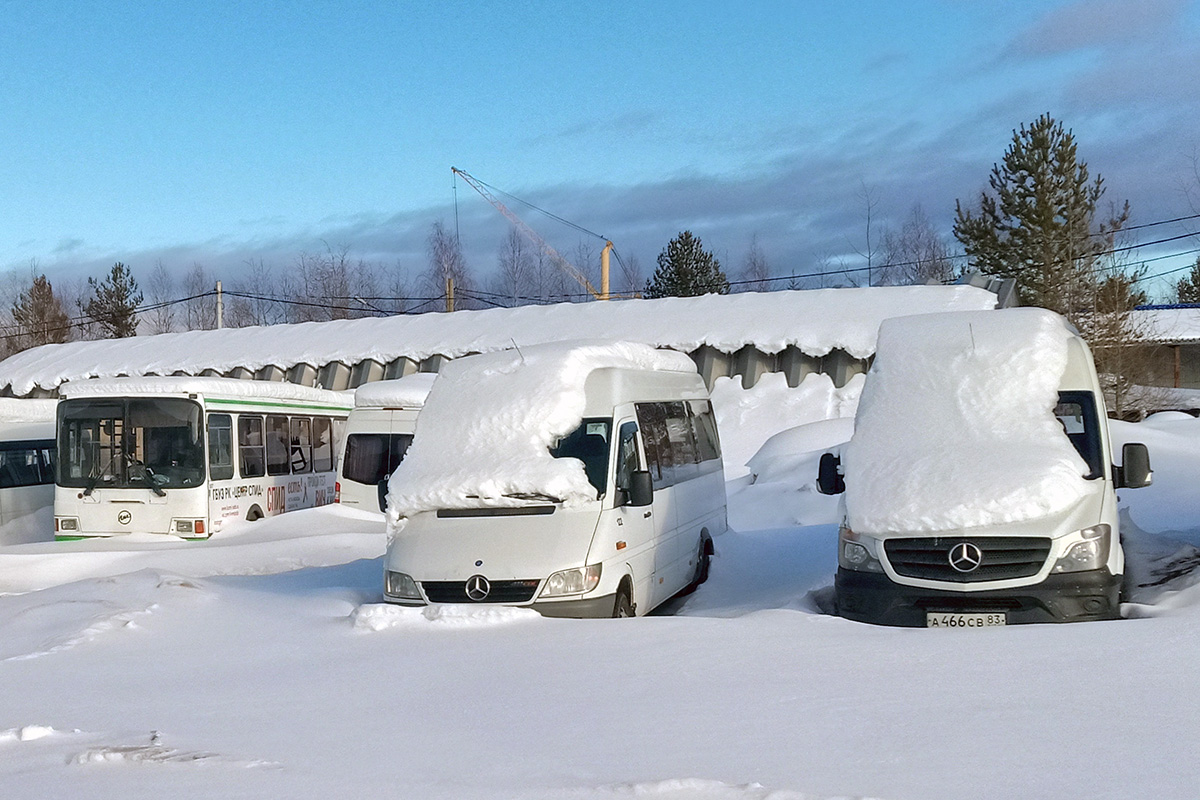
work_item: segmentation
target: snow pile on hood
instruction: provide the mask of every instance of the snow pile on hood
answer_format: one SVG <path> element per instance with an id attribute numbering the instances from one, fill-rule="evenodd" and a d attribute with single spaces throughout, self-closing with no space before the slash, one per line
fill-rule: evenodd
<path id="1" fill-rule="evenodd" d="M 1065 436 L 1054 414 L 1058 387 L 1067 366 L 1070 333 L 1061 317 L 1047 311 L 1029 308 L 979 313 L 971 312 L 917 316 L 886 321 L 880 328 L 877 356 L 862 393 L 852 439 L 843 451 L 847 516 L 850 527 L 864 531 L 939 531 L 1036 519 L 1066 510 L 1086 493 L 1086 465 Z"/>
<path id="2" fill-rule="evenodd" d="M 629 342 L 608 343 L 587 341 L 551 344 L 473 356 L 446 364 L 429 393 L 412 446 L 389 481 L 388 516 L 390 526 L 422 510 L 476 506 L 518 506 L 529 502 L 505 495 L 542 494 L 558 498 L 569 506 L 595 499 L 596 493 L 578 460 L 552 458 L 548 448 L 579 425 L 585 408 L 584 383 L 590 373 L 603 367 L 695 372 L 695 365 L 686 355 Z"/>
<path id="3" fill-rule="evenodd" d="M 362 385 L 355 390 L 354 399 L 355 407 L 392 408 L 419 408 L 423 405 L 437 375 L 436 373 L 416 373 L 397 379 L 373 382 Z"/>

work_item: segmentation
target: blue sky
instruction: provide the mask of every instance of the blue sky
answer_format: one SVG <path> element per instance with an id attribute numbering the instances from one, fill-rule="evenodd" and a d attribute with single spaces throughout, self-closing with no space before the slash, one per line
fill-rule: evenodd
<path id="1" fill-rule="evenodd" d="M 956 197 L 973 203 L 1016 128 L 1047 111 L 1075 131 L 1082 158 L 1107 181 L 1107 200 L 1131 202 L 1135 224 L 1200 213 L 1200 185 L 1193 159 L 1200 151 L 1200 3 L 1177 0 L 818 2 L 650 2 L 230 3 L 0 2 L 0 270 L 27 274 L 32 260 L 55 281 L 99 273 L 119 259 L 145 277 L 158 261 L 181 272 L 195 262 L 230 280 L 250 257 L 285 269 L 301 253 L 348 246 L 353 257 L 423 271 L 430 224 L 455 218 L 451 165 L 610 238 L 649 272 L 658 253 L 679 230 L 690 229 L 736 274 L 755 235 L 777 275 L 854 265 L 865 244 L 865 190 L 874 200 L 873 231 L 899 227 L 917 202 L 948 236 Z M 473 271 L 492 271 L 506 222 L 461 181 L 457 188 L 459 231 Z M 526 221 L 564 253 L 577 245 L 579 234 L 522 209 Z M 1194 221 L 1139 231 L 1142 242 L 1200 230 Z M 1188 239 L 1140 252 L 1145 259 L 1200 247 L 1200 240 Z M 1154 273 L 1192 262 L 1187 255 L 1148 264 Z"/>

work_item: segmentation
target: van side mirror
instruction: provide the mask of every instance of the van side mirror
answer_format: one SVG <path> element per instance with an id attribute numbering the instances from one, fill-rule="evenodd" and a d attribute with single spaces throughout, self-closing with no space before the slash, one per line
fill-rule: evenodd
<path id="1" fill-rule="evenodd" d="M 1134 489 L 1151 485 L 1153 476 L 1147 447 L 1141 443 L 1126 443 L 1122 449 L 1122 465 L 1118 470 L 1116 484 L 1117 488 L 1127 488 Z"/>
<path id="2" fill-rule="evenodd" d="M 817 482 L 818 489 L 822 494 L 831 495 L 839 494 L 845 492 L 845 483 L 844 478 L 840 473 L 840 457 L 830 453 L 824 453 L 820 458 Z"/>
<path id="3" fill-rule="evenodd" d="M 627 491 L 627 505 L 634 507 L 642 507 L 651 505 L 653 500 L 653 488 L 650 471 L 646 470 L 638 470 L 630 473 L 630 479 Z"/>

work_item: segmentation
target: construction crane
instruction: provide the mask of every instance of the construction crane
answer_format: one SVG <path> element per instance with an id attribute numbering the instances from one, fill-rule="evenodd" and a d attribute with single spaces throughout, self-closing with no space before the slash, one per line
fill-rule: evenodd
<path id="1" fill-rule="evenodd" d="M 492 193 L 487 186 L 469 174 L 452 166 L 452 175 L 460 177 L 503 215 L 529 240 L 543 253 L 588 291 L 596 300 L 610 300 L 610 256 L 613 246 L 611 241 L 605 240 L 605 245 L 601 252 L 601 287 L 598 291 L 582 272 L 560 254 L 556 250 Z"/>

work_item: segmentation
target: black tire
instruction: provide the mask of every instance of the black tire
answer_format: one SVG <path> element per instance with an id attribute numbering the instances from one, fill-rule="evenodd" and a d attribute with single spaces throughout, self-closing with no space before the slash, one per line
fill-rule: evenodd
<path id="1" fill-rule="evenodd" d="M 677 597 L 683 597 L 691 594 L 701 585 L 707 581 L 710 569 L 712 548 L 710 539 L 702 538 L 699 545 L 693 579 L 678 593 Z"/>
<path id="2" fill-rule="evenodd" d="M 256 505 L 251 507 L 247 513 L 246 518 L 247 522 L 254 522 L 264 518 L 264 516 L 260 508 Z"/>
<path id="3" fill-rule="evenodd" d="M 616 595 L 612 617 L 617 618 L 633 617 L 636 616 L 635 608 L 632 602 L 628 585 L 623 583 L 619 589 Z"/>

